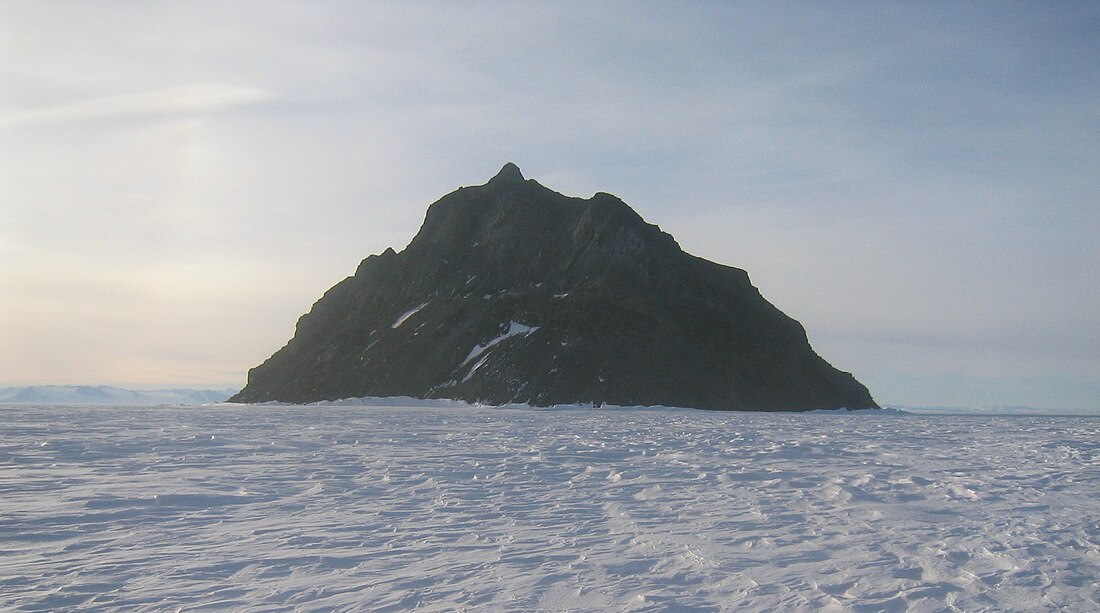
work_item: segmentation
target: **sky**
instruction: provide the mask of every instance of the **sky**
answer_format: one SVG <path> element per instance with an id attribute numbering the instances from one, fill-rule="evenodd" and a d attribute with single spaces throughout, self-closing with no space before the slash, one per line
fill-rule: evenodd
<path id="1" fill-rule="evenodd" d="M 431 202 L 460 186 L 482 184 L 510 160 L 528 177 L 570 196 L 614 193 L 696 255 L 745 269 L 765 297 L 805 326 L 815 351 L 866 384 L 880 404 L 915 406 L 1027 406 L 1050 410 L 1100 409 L 1100 3 L 682 2 L 65 2 L 0 0 L 0 386 L 91 383 L 136 387 L 242 387 L 248 371 L 288 341 L 297 318 L 368 255 L 408 245 Z"/>

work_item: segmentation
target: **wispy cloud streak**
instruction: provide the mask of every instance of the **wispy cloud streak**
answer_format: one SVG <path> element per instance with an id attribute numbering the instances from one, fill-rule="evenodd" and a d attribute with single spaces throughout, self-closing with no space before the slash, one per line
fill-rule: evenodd
<path id="1" fill-rule="evenodd" d="M 260 88 L 237 86 L 218 83 L 191 83 L 149 91 L 92 98 L 50 107 L 0 111 L 0 127 L 27 127 L 58 123 L 73 123 L 90 120 L 148 116 L 189 115 L 214 113 L 270 101 L 277 97 L 274 93 Z"/>

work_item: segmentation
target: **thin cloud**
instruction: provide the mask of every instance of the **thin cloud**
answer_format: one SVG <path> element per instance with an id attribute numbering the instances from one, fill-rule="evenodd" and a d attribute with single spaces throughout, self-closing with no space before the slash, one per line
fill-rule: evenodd
<path id="1" fill-rule="evenodd" d="M 192 83 L 143 92 L 93 98 L 56 106 L 42 108 L 10 111 L 0 115 L 0 127 L 21 127 L 99 119 L 140 116 L 166 116 L 182 114 L 208 114 L 258 104 L 275 99 L 277 95 L 265 89 L 218 83 Z"/>

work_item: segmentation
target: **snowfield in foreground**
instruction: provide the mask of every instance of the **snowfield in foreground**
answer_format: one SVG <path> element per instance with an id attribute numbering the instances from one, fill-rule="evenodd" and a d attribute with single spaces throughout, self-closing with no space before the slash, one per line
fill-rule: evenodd
<path id="1" fill-rule="evenodd" d="M 1098 610 L 1100 602 L 1100 418 L 723 413 L 661 410 L 209 406 L 124 408 L 0 407 L 0 610 L 116 609 L 121 610 L 651 610 Z"/>

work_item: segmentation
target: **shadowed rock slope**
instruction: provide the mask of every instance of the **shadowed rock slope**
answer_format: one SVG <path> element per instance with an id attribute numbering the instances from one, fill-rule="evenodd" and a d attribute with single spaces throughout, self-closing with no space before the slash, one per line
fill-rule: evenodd
<path id="1" fill-rule="evenodd" d="M 430 205 L 420 231 L 403 252 L 386 251 L 366 258 L 353 275 L 334 286 L 298 322 L 294 338 L 249 374 L 247 386 L 230 400 L 237 402 L 307 402 L 365 396 L 403 396 L 459 399 L 486 403 L 664 405 L 730 410 L 793 410 L 876 407 L 867 389 L 849 374 L 837 370 L 811 350 L 803 327 L 763 299 L 744 271 L 686 254 L 670 235 L 649 224 L 617 197 L 601 192 L 588 199 L 566 197 L 524 177 L 511 162 L 485 185 L 461 188 Z"/>

